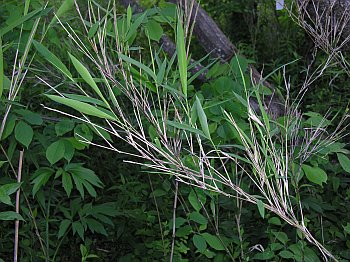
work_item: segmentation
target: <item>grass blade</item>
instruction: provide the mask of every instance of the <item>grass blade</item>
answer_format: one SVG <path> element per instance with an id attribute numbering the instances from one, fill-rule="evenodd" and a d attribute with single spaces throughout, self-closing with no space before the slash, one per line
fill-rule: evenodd
<path id="1" fill-rule="evenodd" d="M 204 111 L 200 101 L 198 97 L 196 97 L 196 104 L 198 117 L 203 131 L 207 138 L 208 137 L 210 140 L 210 133 L 207 120 L 207 117 Z"/>
<path id="2" fill-rule="evenodd" d="M 177 24 L 176 45 L 178 60 L 179 71 L 182 88 L 183 93 L 186 98 L 187 98 L 187 58 L 186 54 L 185 41 L 183 27 L 181 22 L 179 18 L 179 20 Z"/>
<path id="3" fill-rule="evenodd" d="M 1 98 L 3 90 L 4 76 L 4 69 L 3 58 L 2 43 L 2 39 L 0 35 L 0 98 Z"/>
<path id="4" fill-rule="evenodd" d="M 84 65 L 77 60 L 74 56 L 69 53 L 68 53 L 71 60 L 75 68 L 78 72 L 80 76 L 84 79 L 86 83 L 88 83 L 100 98 L 107 104 L 108 104 L 102 93 L 95 82 L 91 75 Z"/>
<path id="5" fill-rule="evenodd" d="M 40 43 L 34 40 L 33 39 L 33 43 L 38 52 L 49 62 L 59 70 L 70 79 L 72 79 L 72 75 L 71 74 L 67 68 L 59 59 L 59 58 L 50 51 L 44 46 Z"/>
<path id="6" fill-rule="evenodd" d="M 47 97 L 56 102 L 67 106 L 87 115 L 94 116 L 99 117 L 97 118 L 112 120 L 118 120 L 114 116 L 103 111 L 96 107 L 86 103 L 67 98 L 59 96 L 53 95 L 46 95 Z"/>

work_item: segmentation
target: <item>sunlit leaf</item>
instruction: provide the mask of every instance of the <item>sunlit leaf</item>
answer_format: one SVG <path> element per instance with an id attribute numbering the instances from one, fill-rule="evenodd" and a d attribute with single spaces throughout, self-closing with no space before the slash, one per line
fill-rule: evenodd
<path id="1" fill-rule="evenodd" d="M 60 160 L 64 157 L 65 150 L 65 146 L 63 140 L 59 140 L 54 142 L 49 146 L 48 147 L 46 151 L 46 157 L 50 163 L 52 165 L 59 161 Z"/>
<path id="2" fill-rule="evenodd" d="M 339 162 L 341 166 L 346 172 L 350 173 L 350 160 L 346 155 L 338 153 L 337 155 Z"/>
<path id="3" fill-rule="evenodd" d="M 33 39 L 33 43 L 38 52 L 49 62 L 59 70 L 70 79 L 72 78 L 72 76 L 70 72 L 67 68 L 56 55 L 55 55 L 44 46 L 40 43 L 34 40 Z"/>
<path id="4" fill-rule="evenodd" d="M 112 114 L 108 114 L 100 109 L 96 107 L 86 103 L 63 97 L 54 95 L 47 95 L 50 99 L 58 103 L 60 103 L 67 106 L 72 108 L 82 113 L 89 115 L 98 117 L 104 119 L 112 120 L 116 120 L 116 119 Z"/>
<path id="5" fill-rule="evenodd" d="M 318 167 L 312 167 L 308 165 L 304 164 L 302 166 L 303 171 L 304 171 L 306 176 L 308 180 L 314 183 L 322 186 L 322 183 L 326 183 L 327 179 L 327 175 L 325 172 L 325 171 Z"/>

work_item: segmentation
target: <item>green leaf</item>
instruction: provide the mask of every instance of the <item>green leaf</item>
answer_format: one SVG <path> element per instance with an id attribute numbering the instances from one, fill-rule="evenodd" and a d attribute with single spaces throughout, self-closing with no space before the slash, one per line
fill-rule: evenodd
<path id="1" fill-rule="evenodd" d="M 178 60 L 178 64 L 181 83 L 184 96 L 187 98 L 187 57 L 185 44 L 185 40 L 182 22 L 181 22 L 179 17 L 177 25 L 176 42 L 176 48 Z"/>
<path id="2" fill-rule="evenodd" d="M 195 246 L 198 250 L 198 251 L 202 253 L 203 252 L 204 252 L 207 247 L 207 245 L 205 239 L 200 235 L 194 235 L 192 241 L 193 239 L 193 242 Z"/>
<path id="3" fill-rule="evenodd" d="M 34 184 L 32 189 L 32 193 L 33 197 L 35 196 L 38 191 L 39 190 L 44 186 L 53 174 L 54 173 L 52 169 L 48 168 L 41 168 L 37 170 L 36 171 L 33 176 L 33 178 L 31 184 Z"/>
<path id="4" fill-rule="evenodd" d="M 281 243 L 285 245 L 288 241 L 289 240 L 287 234 L 283 232 L 271 232 L 275 235 L 276 239 L 278 239 Z"/>
<path id="5" fill-rule="evenodd" d="M 207 118 L 200 101 L 198 97 L 196 95 L 196 100 L 197 106 L 196 104 L 198 117 L 203 131 L 203 132 L 206 136 L 206 137 L 210 139 L 210 133 L 208 125 Z"/>
<path id="6" fill-rule="evenodd" d="M 26 147 L 28 148 L 28 147 L 31 142 L 33 138 L 33 130 L 30 125 L 29 125 L 23 121 L 21 121 L 16 125 L 15 132 L 15 136 L 16 140 Z"/>
<path id="7" fill-rule="evenodd" d="M 61 62 L 59 58 L 51 52 L 44 46 L 40 43 L 34 40 L 33 39 L 33 43 L 38 52 L 49 62 L 59 70 L 70 79 L 72 79 L 72 75 L 71 74 L 65 65 Z"/>
<path id="8" fill-rule="evenodd" d="M 302 168 L 305 173 L 308 180 L 312 182 L 321 186 L 322 186 L 322 183 L 326 183 L 327 179 L 327 175 L 325 172 L 325 171 L 318 167 L 312 167 L 308 165 L 304 164 L 303 163 Z"/>
<path id="9" fill-rule="evenodd" d="M 203 215 L 198 212 L 192 212 L 189 217 L 190 219 L 191 220 L 201 225 L 205 224 L 209 223 L 208 222 L 207 218 L 203 216 Z"/>
<path id="10" fill-rule="evenodd" d="M 4 88 L 4 65 L 3 54 L 2 43 L 2 39 L 0 35 L 0 98 L 2 97 L 2 93 Z"/>
<path id="11" fill-rule="evenodd" d="M 294 257 L 293 253 L 289 252 L 291 251 L 284 250 L 280 252 L 279 255 L 281 257 L 287 259 L 292 259 Z"/>
<path id="12" fill-rule="evenodd" d="M 225 248 L 217 236 L 212 235 L 208 233 L 203 233 L 202 235 L 206 241 L 209 245 L 211 247 L 215 249 L 216 250 L 225 250 Z"/>
<path id="13" fill-rule="evenodd" d="M 96 33 L 99 27 L 99 22 L 96 22 L 96 23 L 92 25 L 88 32 L 88 38 L 92 38 Z"/>
<path id="14" fill-rule="evenodd" d="M 116 120 L 116 119 L 113 115 L 109 114 L 108 114 L 97 107 L 91 105 L 86 103 L 77 101 L 67 98 L 59 96 L 53 95 L 45 95 L 48 97 L 52 100 L 58 103 L 65 105 L 85 114 L 98 117 L 104 119 L 112 120 Z"/>
<path id="15" fill-rule="evenodd" d="M 4 164 L 8 162 L 9 161 L 0 161 L 0 169 L 3 165 Z"/>
<path id="16" fill-rule="evenodd" d="M 75 235 L 76 231 L 77 232 L 79 236 L 83 241 L 84 239 L 84 228 L 80 222 L 76 221 L 74 223 L 73 221 L 72 227 L 73 231 L 73 235 Z"/>
<path id="17" fill-rule="evenodd" d="M 188 199 L 193 208 L 197 211 L 199 211 L 202 207 L 202 206 L 199 201 L 194 190 L 191 190 L 190 195 L 189 193 Z"/>
<path id="18" fill-rule="evenodd" d="M 9 220 L 17 220 L 24 221 L 23 217 L 19 214 L 13 211 L 6 211 L 4 212 L 0 212 L 0 221 Z"/>
<path id="19" fill-rule="evenodd" d="M 343 154 L 337 153 L 337 155 L 339 162 L 341 166 L 344 170 L 345 171 L 348 173 L 350 173 L 350 160 L 347 156 Z"/>
<path id="20" fill-rule="evenodd" d="M 10 114 L 7 119 L 6 124 L 5 122 L 5 127 L 4 129 L 0 140 L 4 140 L 5 139 L 10 135 L 11 135 L 15 127 L 16 123 L 16 117 L 12 114 Z"/>
<path id="21" fill-rule="evenodd" d="M 54 142 L 47 148 L 46 153 L 46 157 L 50 163 L 52 165 L 59 161 L 60 160 L 64 157 L 65 149 L 64 141 L 63 140 L 59 140 Z"/>
<path id="22" fill-rule="evenodd" d="M 62 174 L 62 185 L 68 197 L 70 197 L 71 191 L 73 188 L 72 178 L 71 177 L 69 173 L 65 171 Z"/>
<path id="23" fill-rule="evenodd" d="M 0 37 L 4 35 L 12 30 L 18 26 L 31 19 L 35 19 L 34 18 L 47 15 L 47 14 L 51 9 L 52 8 L 47 8 L 45 9 L 39 9 L 35 10 L 28 14 L 20 17 L 7 26 L 2 28 L 0 31 Z"/>
<path id="24" fill-rule="evenodd" d="M 260 214 L 263 219 L 265 215 L 265 208 L 264 203 L 260 200 L 258 199 L 256 203 L 257 203 L 257 206 Z"/>
<path id="25" fill-rule="evenodd" d="M 66 232 L 68 228 L 71 225 L 71 221 L 67 219 L 64 219 L 60 224 L 58 234 L 57 236 L 58 238 L 59 239 L 64 236 L 64 235 Z"/>
<path id="26" fill-rule="evenodd" d="M 61 136 L 73 130 L 74 128 L 74 122 L 71 120 L 63 120 L 59 122 L 55 125 L 56 136 Z"/>
<path id="27" fill-rule="evenodd" d="M 83 167 L 79 164 L 75 163 L 72 163 L 65 166 L 65 171 L 69 172 L 71 175 L 73 179 L 74 183 L 82 198 L 84 198 L 85 193 L 84 192 L 84 187 L 86 188 L 88 192 L 91 196 L 96 197 L 96 192 L 93 186 L 100 188 L 104 187 L 102 182 L 95 174 L 92 170 Z"/>
<path id="28" fill-rule="evenodd" d="M 16 110 L 15 112 L 23 116 L 23 119 L 29 123 L 33 125 L 41 125 L 43 122 L 43 120 L 41 116 L 37 113 L 32 112 L 28 110 L 20 109 L 21 110 Z"/>
<path id="29" fill-rule="evenodd" d="M 171 126 L 172 126 L 181 130 L 183 130 L 187 131 L 200 135 L 204 137 L 206 137 L 205 134 L 201 131 L 186 124 L 181 123 L 168 120 L 167 123 L 168 124 Z"/>
<path id="30" fill-rule="evenodd" d="M 146 24 L 146 28 L 149 38 L 152 40 L 159 41 L 161 37 L 163 34 L 163 30 L 159 22 L 153 21 L 155 20 L 151 20 Z"/>
<path id="31" fill-rule="evenodd" d="M 97 85 L 89 72 L 83 64 L 77 59 L 72 55 L 69 53 L 68 53 L 73 64 L 76 69 L 81 77 L 88 83 L 100 98 L 107 104 L 108 104 Z"/>
<path id="32" fill-rule="evenodd" d="M 147 12 L 145 12 L 137 18 L 134 23 L 132 23 L 130 27 L 126 36 L 126 41 L 127 41 L 135 34 L 136 34 L 138 28 L 141 24 L 145 18 L 147 14 Z"/>
<path id="33" fill-rule="evenodd" d="M 118 56 L 124 61 L 134 65 L 146 72 L 149 76 L 151 76 L 154 81 L 158 80 L 157 79 L 157 77 L 154 72 L 150 68 L 134 59 L 125 55 L 120 53 Z"/>
<path id="34" fill-rule="evenodd" d="M 66 14 L 71 10 L 74 5 L 74 0 L 64 0 L 63 2 L 57 11 L 55 15 L 51 21 L 49 25 L 50 28 L 54 22 L 55 23 L 57 20 L 57 18 L 59 18 Z"/>
<path id="35" fill-rule="evenodd" d="M 9 195 L 9 193 L 8 195 L 4 189 L 0 187 L 0 202 L 5 204 L 8 205 L 13 206 L 12 201 L 11 203 L 11 199 Z"/>

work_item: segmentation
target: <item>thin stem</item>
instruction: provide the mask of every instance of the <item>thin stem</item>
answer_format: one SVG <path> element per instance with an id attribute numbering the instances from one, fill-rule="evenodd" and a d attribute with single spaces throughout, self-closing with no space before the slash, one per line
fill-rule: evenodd
<path id="1" fill-rule="evenodd" d="M 172 262 L 173 261 L 174 249 L 176 233 L 176 222 L 175 224 L 176 218 L 177 201 L 178 195 L 178 183 L 179 183 L 176 179 L 175 184 L 175 193 L 173 209 L 173 221 L 172 238 L 172 244 L 171 249 L 170 262 Z"/>
<path id="2" fill-rule="evenodd" d="M 18 241 L 19 227 L 19 220 L 16 220 L 15 223 L 15 231 L 14 250 L 14 262 L 17 262 L 18 254 L 18 247 L 19 239 Z M 24 150 L 20 151 L 19 164 L 17 175 L 17 183 L 20 183 L 21 181 L 22 169 Z M 15 210 L 16 208 L 16 213 L 19 214 L 20 200 L 20 189 L 19 187 L 16 193 L 16 205 Z"/>

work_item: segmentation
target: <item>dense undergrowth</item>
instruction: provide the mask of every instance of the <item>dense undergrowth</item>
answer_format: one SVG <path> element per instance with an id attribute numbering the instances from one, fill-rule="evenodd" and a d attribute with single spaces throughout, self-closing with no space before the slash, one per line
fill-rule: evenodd
<path id="1" fill-rule="evenodd" d="M 206 83 L 197 80 L 187 62 L 184 24 L 175 5 L 145 1 L 146 12 L 140 14 L 109 2 L 83 1 L 48 1 L 35 0 L 22 3 L 9 1 L 2 4 L 0 11 L 0 138 L 0 261 L 11 261 L 16 253 L 19 261 L 265 261 L 320 261 L 324 259 L 350 261 L 350 164 L 347 131 L 349 93 L 348 76 L 341 67 L 330 67 L 303 93 L 309 49 L 304 31 L 294 23 L 286 11 L 275 12 L 269 1 L 224 1 L 218 6 L 214 0 L 202 4 L 240 48 L 241 53 L 224 64 L 211 59 L 193 44 L 189 52 L 208 69 Z M 284 112 L 276 116 L 270 113 L 265 103 L 272 91 L 260 84 L 255 85 L 250 82 L 249 64 L 253 64 L 267 75 L 284 99 L 278 107 Z M 158 42 L 164 31 L 176 37 L 177 55 L 165 54 Z M 316 56 L 315 66 L 324 63 L 325 55 L 321 52 Z M 258 101 L 253 109 L 250 100 Z"/>

